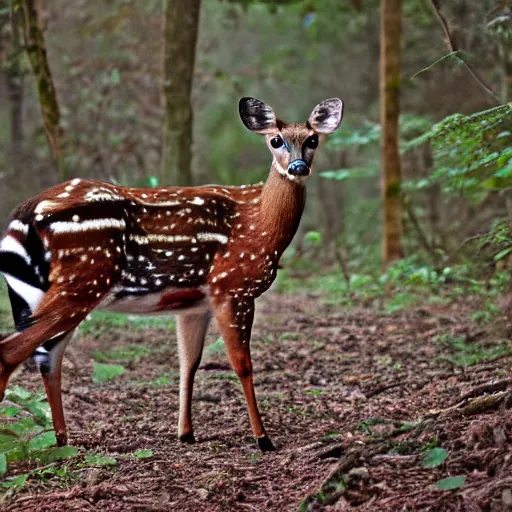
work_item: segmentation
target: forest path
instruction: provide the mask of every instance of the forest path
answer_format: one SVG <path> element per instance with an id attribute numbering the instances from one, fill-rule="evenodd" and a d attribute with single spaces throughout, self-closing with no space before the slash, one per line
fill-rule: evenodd
<path id="1" fill-rule="evenodd" d="M 505 510 L 512 498 L 512 415 L 504 391 L 512 357 L 506 355 L 465 368 L 459 364 L 477 361 L 484 354 L 494 354 L 496 342 L 508 343 L 504 325 L 479 326 L 471 319 L 476 306 L 470 300 L 449 306 L 427 306 L 388 315 L 365 309 L 348 309 L 327 305 L 321 297 L 309 295 L 285 296 L 271 293 L 260 305 L 253 334 L 253 357 L 257 397 L 267 430 L 279 451 L 261 455 L 251 436 L 241 387 L 226 363 L 225 353 L 214 328 L 196 379 L 193 412 L 197 442 L 193 447 L 177 442 L 178 372 L 174 333 L 161 329 L 87 329 L 70 346 L 64 372 L 64 403 L 72 445 L 117 458 L 117 467 L 84 467 L 67 489 L 51 481 L 30 483 L 3 511 L 297 511 L 302 503 L 303 510 Z M 126 359 L 120 358 L 127 371 L 114 382 L 99 384 L 92 383 L 92 357 L 128 346 Z M 435 468 L 421 467 L 424 451 L 438 445 L 450 453 L 445 463 Z M 428 487 L 440 478 L 465 474 L 465 485 L 451 492 Z M 484 392 L 494 393 L 495 402 L 476 403 L 476 410 L 455 409 L 441 414 L 431 414 L 462 402 L 462 407 Z M 33 389 L 41 387 L 38 375 L 23 370 L 15 377 L 15 383 Z M 153 457 L 141 460 L 129 455 L 140 449 L 153 449 Z M 492 389 L 476 388 L 492 381 Z"/>

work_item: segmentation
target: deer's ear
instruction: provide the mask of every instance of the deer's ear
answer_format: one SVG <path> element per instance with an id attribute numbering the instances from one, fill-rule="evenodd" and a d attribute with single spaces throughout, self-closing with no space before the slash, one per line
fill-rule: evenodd
<path id="1" fill-rule="evenodd" d="M 261 134 L 266 134 L 274 132 L 277 128 L 277 122 L 275 114 L 271 107 L 257 99 L 248 97 L 240 98 L 239 105 L 239 114 L 242 121 L 246 128 L 253 132 Z"/>
<path id="2" fill-rule="evenodd" d="M 308 120 L 311 127 L 319 134 L 329 134 L 336 130 L 341 122 L 343 115 L 343 102 L 337 98 L 330 98 L 319 103 L 312 112 Z"/>

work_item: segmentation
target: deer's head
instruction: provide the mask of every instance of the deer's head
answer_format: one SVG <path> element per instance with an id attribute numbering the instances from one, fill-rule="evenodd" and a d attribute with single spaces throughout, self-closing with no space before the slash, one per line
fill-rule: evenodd
<path id="1" fill-rule="evenodd" d="M 245 97 L 239 101 L 239 114 L 244 125 L 252 132 L 265 135 L 267 145 L 272 154 L 274 165 L 279 173 L 292 181 L 303 182 L 310 176 L 312 163 L 316 148 L 324 137 L 337 129 L 342 119 L 343 109 L 343 103 L 338 97 L 325 100 L 316 106 L 306 122 L 287 124 L 277 119 L 272 107 L 257 99 Z"/>

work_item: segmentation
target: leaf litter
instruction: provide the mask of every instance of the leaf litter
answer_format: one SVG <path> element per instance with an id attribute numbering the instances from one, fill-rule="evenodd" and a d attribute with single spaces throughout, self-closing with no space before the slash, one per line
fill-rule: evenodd
<path id="1" fill-rule="evenodd" d="M 36 467 L 33 462 L 12 463 L 4 477 L 18 478 L 21 488 L 3 503 L 2 511 L 93 511 L 169 510 L 192 511 L 388 511 L 403 510 L 484 511 L 505 510 L 512 495 L 512 417 L 508 385 L 511 359 L 508 350 L 488 359 L 473 358 L 470 365 L 458 364 L 457 351 L 477 343 L 481 355 L 494 354 L 493 347 L 509 337 L 512 330 L 506 318 L 482 328 L 471 319 L 478 306 L 468 301 L 440 306 L 413 308 L 390 314 L 359 308 L 343 310 L 304 295 L 291 297 L 269 293 L 259 305 L 252 343 L 256 390 L 265 425 L 279 451 L 261 455 L 252 438 L 240 385 L 228 369 L 225 350 L 206 350 L 194 391 L 193 415 L 197 444 L 190 446 L 177 442 L 178 366 L 174 335 L 163 327 L 132 331 L 112 326 L 97 337 L 83 334 L 70 345 L 64 367 L 63 397 L 71 444 L 88 455 L 80 468 L 72 467 L 73 479 L 23 477 Z M 137 344 L 151 348 L 113 380 L 93 379 L 94 354 Z M 39 376 L 22 368 L 11 383 L 35 391 L 41 388 Z M 206 342 L 220 344 L 214 327 Z"/>

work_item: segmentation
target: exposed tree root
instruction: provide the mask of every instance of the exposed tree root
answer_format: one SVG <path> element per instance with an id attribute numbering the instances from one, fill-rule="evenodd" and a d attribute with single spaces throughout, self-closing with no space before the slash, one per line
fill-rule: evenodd
<path id="1" fill-rule="evenodd" d="M 428 418 L 443 418 L 452 415 L 460 414 L 461 415 L 471 415 L 483 413 L 492 410 L 494 410 L 503 405 L 505 408 L 509 408 L 512 403 L 512 395 L 510 391 L 503 391 L 498 393 L 478 397 L 468 402 L 464 400 L 453 406 L 443 410 L 434 411 L 427 415 Z"/>
<path id="2" fill-rule="evenodd" d="M 505 390 L 511 383 L 511 379 L 504 379 L 498 381 L 487 383 L 481 384 L 483 385 L 476 386 L 466 393 L 460 398 L 461 401 L 478 396 L 482 395 L 484 393 L 492 393 Z"/>

